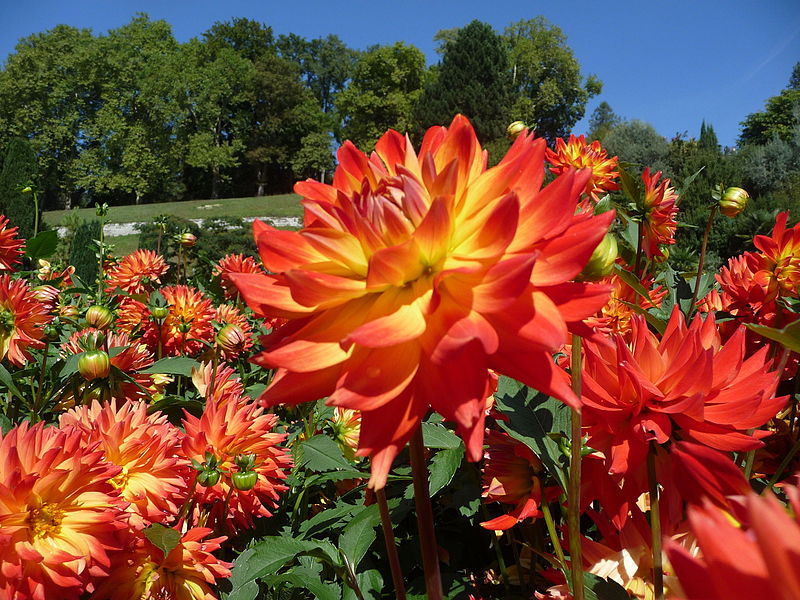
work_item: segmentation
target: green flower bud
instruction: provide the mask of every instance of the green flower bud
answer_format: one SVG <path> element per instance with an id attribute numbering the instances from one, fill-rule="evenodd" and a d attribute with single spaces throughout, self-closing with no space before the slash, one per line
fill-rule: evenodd
<path id="1" fill-rule="evenodd" d="M 85 317 L 86 322 L 88 326 L 93 327 L 97 329 L 104 330 L 108 329 L 114 322 L 114 313 L 106 307 L 97 305 L 88 308 Z"/>
<path id="2" fill-rule="evenodd" d="M 91 350 L 83 353 L 78 360 L 78 369 L 80 373 L 87 381 L 91 381 L 95 379 L 108 377 L 110 370 L 110 359 L 106 352 L 99 350 Z"/>
<path id="3" fill-rule="evenodd" d="M 584 281 L 593 281 L 601 279 L 611 273 L 618 255 L 618 248 L 616 238 L 610 234 L 606 234 L 592 254 L 588 262 L 577 279 Z"/>
<path id="4" fill-rule="evenodd" d="M 734 218 L 744 210 L 749 199 L 749 195 L 744 189 L 736 187 L 728 187 L 725 191 L 722 197 L 719 201 L 720 212 L 727 217 Z"/>
<path id="5" fill-rule="evenodd" d="M 511 139 L 516 139 L 519 135 L 527 132 L 528 128 L 526 124 L 522 121 L 513 121 L 507 128 L 507 136 Z"/>

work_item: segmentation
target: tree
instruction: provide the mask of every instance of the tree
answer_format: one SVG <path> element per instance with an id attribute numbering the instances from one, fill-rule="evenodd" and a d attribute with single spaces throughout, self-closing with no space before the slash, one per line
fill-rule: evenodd
<path id="1" fill-rule="evenodd" d="M 592 74 L 584 82 L 580 73 L 580 66 L 566 42 L 566 37 L 561 29 L 551 24 L 542 16 L 533 19 L 522 20 L 507 27 L 504 33 L 509 45 L 509 58 L 512 71 L 512 84 L 515 97 L 511 115 L 513 120 L 521 120 L 535 127 L 537 135 L 544 137 L 551 143 L 558 137 L 565 137 L 583 116 L 588 99 L 600 93 L 603 84 Z"/>
<path id="2" fill-rule="evenodd" d="M 800 61 L 794 67 L 790 78 L 788 87 L 775 96 L 768 99 L 764 111 L 750 114 L 741 122 L 742 130 L 739 139 L 740 144 L 765 144 L 775 136 L 785 141 L 790 141 L 795 131 L 795 125 L 800 122 Z"/>
<path id="3" fill-rule="evenodd" d="M 653 126 L 648 123 L 638 120 L 630 120 L 619 124 L 610 131 L 604 140 L 604 145 L 610 155 L 617 155 L 621 161 L 635 164 L 641 169 L 649 167 L 653 170 L 668 170 L 667 158 L 669 153 L 669 145 L 666 139 L 657 132 Z"/>
<path id="4" fill-rule="evenodd" d="M 12 226 L 19 226 L 18 236 L 27 239 L 34 235 L 35 221 L 36 214 L 32 192 L 23 192 L 23 188 L 28 187 L 36 188 L 37 172 L 37 158 L 29 142 L 21 138 L 13 138 L 7 145 L 0 173 L 0 213 L 8 218 Z"/>
<path id="5" fill-rule="evenodd" d="M 503 38 L 496 33 L 490 25 L 474 20 L 459 31 L 454 40 L 446 44 L 435 78 L 424 88 L 415 110 L 416 118 L 422 128 L 449 123 L 456 114 L 462 113 L 470 119 L 480 140 L 485 143 L 503 137 L 510 118 L 511 104 L 511 76 L 509 71 L 508 56 Z"/>
<path id="6" fill-rule="evenodd" d="M 703 119 L 701 126 L 698 142 L 698 146 L 703 149 L 718 151 L 719 149 L 719 144 L 718 139 L 712 125 L 707 125 Z"/>
<path id="7" fill-rule="evenodd" d="M 342 136 L 352 141 L 361 149 L 368 152 L 372 150 L 377 140 L 389 127 L 404 133 L 413 126 L 413 108 L 422 91 L 425 73 L 425 56 L 417 47 L 398 42 L 391 46 L 379 46 L 371 48 L 358 59 L 350 85 L 337 95 L 336 108 L 343 120 Z"/>
<path id="8" fill-rule="evenodd" d="M 235 18 L 230 21 L 222 22 L 215 22 L 210 29 L 203 33 L 203 40 L 210 53 L 214 55 L 224 48 L 232 49 L 238 54 L 254 63 L 265 55 L 273 55 L 276 50 L 272 28 L 262 23 L 246 18 Z"/>
<path id="9" fill-rule="evenodd" d="M 38 159 L 43 202 L 52 207 L 59 205 L 69 207 L 77 189 L 76 180 L 81 173 L 76 168 L 78 159 L 87 141 L 83 134 L 86 124 L 99 107 L 99 84 L 103 67 L 97 44 L 90 31 L 59 25 L 51 30 L 26 37 L 19 41 L 13 54 L 8 57 L 0 84 L 0 129 L 4 138 L 0 142 L 5 143 L 12 137 L 24 137 L 30 141 Z"/>
<path id="10" fill-rule="evenodd" d="M 87 118 L 81 134 L 85 142 L 76 164 L 77 184 L 93 193 L 118 196 L 132 195 L 137 205 L 144 197 L 161 192 L 161 196 L 173 197 L 178 190 L 179 156 L 174 137 L 174 125 L 182 117 L 177 100 L 179 95 L 175 88 L 178 46 L 166 21 L 151 22 L 146 15 L 139 14 L 128 24 L 96 40 L 103 67 L 103 78 L 99 88 L 99 108 Z"/>
<path id="11" fill-rule="evenodd" d="M 589 141 L 597 140 L 602 141 L 614 127 L 621 123 L 622 119 L 615 113 L 607 102 L 603 101 L 596 107 L 591 116 L 589 122 L 589 130 L 588 137 Z"/>

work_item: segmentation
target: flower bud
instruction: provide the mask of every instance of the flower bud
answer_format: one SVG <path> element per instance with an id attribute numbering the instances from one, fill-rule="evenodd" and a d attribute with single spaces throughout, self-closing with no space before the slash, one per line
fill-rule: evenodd
<path id="1" fill-rule="evenodd" d="M 95 379 L 108 377 L 110 370 L 110 359 L 106 352 L 98 350 L 90 350 L 82 354 L 78 361 L 78 369 L 81 374 L 87 381 L 91 381 Z"/>
<path id="2" fill-rule="evenodd" d="M 150 308 L 151 315 L 158 321 L 163 321 L 169 315 L 169 311 L 168 307 L 164 306 L 156 306 Z"/>
<path id="3" fill-rule="evenodd" d="M 75 318 L 78 316 L 79 312 L 78 308 L 74 305 L 70 304 L 66 304 L 58 306 L 58 316 L 65 318 Z"/>
<path id="4" fill-rule="evenodd" d="M 528 128 L 526 124 L 522 121 L 513 121 L 507 128 L 507 136 L 511 139 L 516 139 L 519 135 L 527 132 Z"/>
<path id="5" fill-rule="evenodd" d="M 610 234 L 606 234 L 594 251 L 585 267 L 578 277 L 579 280 L 586 281 L 591 281 L 600 279 L 610 274 L 616 261 L 618 254 L 618 248 L 616 238 Z"/>
<path id="6" fill-rule="evenodd" d="M 725 190 L 722 198 L 719 201 L 720 212 L 727 217 L 734 218 L 743 211 L 746 206 L 749 199 L 749 195 L 744 189 L 736 187 L 730 187 Z"/>
<path id="7" fill-rule="evenodd" d="M 112 311 L 106 307 L 97 305 L 91 307 L 86 311 L 85 319 L 88 326 L 103 330 L 108 329 L 113 323 L 114 319 L 114 315 Z"/>
<path id="8" fill-rule="evenodd" d="M 244 350 L 247 340 L 244 332 L 238 325 L 232 324 L 228 324 L 220 329 L 216 336 L 216 342 L 222 351 L 231 355 L 238 355 Z"/>
<path id="9" fill-rule="evenodd" d="M 189 232 L 185 232 L 178 235 L 178 242 L 182 247 L 187 248 L 193 247 L 197 241 L 197 237 L 193 234 Z"/>

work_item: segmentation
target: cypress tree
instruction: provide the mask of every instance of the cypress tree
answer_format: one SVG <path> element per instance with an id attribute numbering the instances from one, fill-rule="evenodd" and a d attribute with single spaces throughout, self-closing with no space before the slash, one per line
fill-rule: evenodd
<path id="1" fill-rule="evenodd" d="M 37 163 L 36 154 L 27 140 L 20 138 L 12 138 L 7 145 L 0 175 L 0 214 L 4 214 L 9 220 L 13 226 L 19 226 L 19 237 L 27 239 L 33 236 L 35 217 L 34 199 L 32 193 L 21 191 L 27 186 L 35 186 L 37 175 Z"/>
<path id="2" fill-rule="evenodd" d="M 98 259 L 96 253 L 97 246 L 92 240 L 99 240 L 100 236 L 100 224 L 99 220 L 94 220 L 82 223 L 76 229 L 71 248 L 69 260 L 70 264 L 75 266 L 75 274 L 85 283 L 91 286 L 96 282 L 98 274 Z"/>
<path id="3" fill-rule="evenodd" d="M 457 32 L 455 39 L 445 44 L 443 57 L 438 67 L 438 76 L 425 88 L 417 106 L 417 119 L 423 128 L 435 125 L 447 125 L 457 113 L 462 113 L 470 119 L 481 142 L 485 143 L 504 137 L 509 121 L 512 98 L 507 49 L 503 38 L 488 24 L 475 20 Z"/>

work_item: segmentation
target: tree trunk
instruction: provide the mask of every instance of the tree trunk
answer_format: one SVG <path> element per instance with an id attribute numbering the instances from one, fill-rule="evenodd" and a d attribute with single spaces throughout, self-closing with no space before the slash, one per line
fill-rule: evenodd
<path id="1" fill-rule="evenodd" d="M 139 190 L 136 190 L 135 195 L 135 204 L 138 205 L 141 203 L 141 194 Z"/>
<path id="2" fill-rule="evenodd" d="M 265 192 L 265 182 L 263 177 L 264 173 L 263 168 L 259 167 L 257 170 L 257 180 L 258 186 L 257 190 L 256 197 L 260 197 L 264 196 Z"/>
<path id="3" fill-rule="evenodd" d="M 219 195 L 219 178 L 220 170 L 219 165 L 213 165 L 212 168 L 212 175 L 211 198 L 214 199 L 218 199 Z"/>

